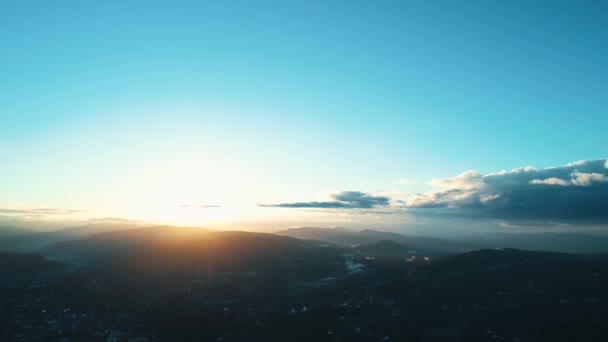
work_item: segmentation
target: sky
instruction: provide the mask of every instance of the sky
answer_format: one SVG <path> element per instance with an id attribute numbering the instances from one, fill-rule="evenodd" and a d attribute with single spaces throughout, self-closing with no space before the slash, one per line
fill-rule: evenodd
<path id="1" fill-rule="evenodd" d="M 372 226 L 401 231 L 452 230 L 529 227 L 603 230 L 608 220 L 607 191 L 608 63 L 608 3 L 600 1 L 43 1 L 9 1 L 0 2 L 0 214 L 5 219 L 73 219 L 119 217 L 161 223 L 268 227 L 298 225 Z"/>

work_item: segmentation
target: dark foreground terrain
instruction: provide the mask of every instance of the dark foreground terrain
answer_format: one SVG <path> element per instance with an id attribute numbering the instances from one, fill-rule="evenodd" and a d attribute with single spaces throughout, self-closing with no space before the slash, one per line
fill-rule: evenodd
<path id="1" fill-rule="evenodd" d="M 356 247 L 270 234 L 208 231 L 154 227 L 95 234 L 81 239 L 51 243 L 31 254 L 0 253 L 0 341 L 180 341 L 187 340 L 210 341 L 608 341 L 608 257 L 602 254 L 572 254 L 504 249 L 483 249 L 447 255 L 431 245 L 432 241 L 413 241 L 416 251 L 402 241 L 373 241 Z M 465 246 L 449 245 L 453 251 Z"/>

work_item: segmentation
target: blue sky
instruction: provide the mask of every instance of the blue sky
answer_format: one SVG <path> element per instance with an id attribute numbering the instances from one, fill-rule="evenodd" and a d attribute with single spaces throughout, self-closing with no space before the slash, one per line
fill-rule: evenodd
<path id="1" fill-rule="evenodd" d="M 531 165 L 541 169 L 576 161 L 605 158 L 608 97 L 608 4 L 598 1 L 88 1 L 4 1 L 0 6 L 0 152 L 2 162 L 0 203 L 9 206 L 48 206 L 83 210 L 90 215 L 117 216 L 186 223 L 226 220 L 235 217 L 286 215 L 292 224 L 313 214 L 300 210 L 256 207 L 256 203 L 289 203 L 324 200 L 341 191 L 422 193 L 433 189 L 428 180 L 449 178 L 471 169 L 484 174 Z M 223 208 L 184 214 L 174 208 L 181 205 L 219 205 Z"/>

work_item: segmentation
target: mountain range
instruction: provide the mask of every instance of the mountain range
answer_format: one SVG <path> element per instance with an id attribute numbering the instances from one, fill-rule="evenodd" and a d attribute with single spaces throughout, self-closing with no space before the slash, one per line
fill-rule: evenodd
<path id="1" fill-rule="evenodd" d="M 289 229 L 273 234 L 163 226 L 137 226 L 100 232 L 104 227 L 94 226 L 64 231 L 26 234 L 35 241 L 32 248 L 42 241 L 37 234 L 52 238 L 34 254 L 0 252 L 0 317 L 5 324 L 0 327 L 0 340 L 101 340 L 116 339 L 249 341 L 252 336 L 265 341 L 337 341 L 466 341 L 504 340 L 537 341 L 603 340 L 608 334 L 605 310 L 608 300 L 605 289 L 608 282 L 608 254 L 577 254 L 490 247 L 478 248 L 472 243 L 368 230 L 305 228 Z M 10 241 L 24 237 L 12 236 L 4 239 Z"/>

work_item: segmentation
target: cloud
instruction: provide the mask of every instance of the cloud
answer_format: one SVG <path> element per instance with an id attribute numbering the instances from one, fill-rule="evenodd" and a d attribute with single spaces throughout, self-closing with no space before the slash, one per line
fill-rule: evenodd
<path id="1" fill-rule="evenodd" d="M 66 219 L 74 219 L 82 216 L 81 214 L 87 212 L 84 210 L 69 209 L 63 208 L 41 207 L 28 206 L 17 204 L 0 204 L 0 219 L 5 220 L 25 220 L 29 221 L 34 220 L 50 220 L 54 221 Z"/>
<path id="2" fill-rule="evenodd" d="M 538 179 L 535 179 L 529 182 L 532 184 L 537 184 L 556 185 L 567 186 L 569 183 L 565 180 L 553 177 L 542 180 Z"/>
<path id="3" fill-rule="evenodd" d="M 595 221 L 608 222 L 608 171 L 606 167 L 608 160 L 584 160 L 557 167 L 538 169 L 527 167 L 483 175 L 476 171 L 467 171 L 455 177 L 433 180 L 428 183 L 440 189 L 411 197 L 406 203 L 406 208 L 416 213 L 430 215 L 449 215 L 465 217 L 477 217 L 507 220 L 550 220 L 572 222 Z"/>
<path id="4" fill-rule="evenodd" d="M 368 209 L 377 207 L 390 206 L 390 198 L 386 196 L 374 196 L 370 194 L 357 191 L 344 191 L 334 194 L 329 195 L 334 201 L 322 201 L 282 203 L 274 204 L 258 204 L 258 206 L 263 207 L 296 208 L 312 208 L 335 209 Z"/>
<path id="5" fill-rule="evenodd" d="M 570 179 L 563 179 L 552 177 L 545 179 L 534 179 L 529 182 L 532 184 L 561 185 L 562 186 L 590 186 L 594 182 L 604 182 L 608 181 L 608 177 L 604 174 L 592 172 L 590 173 L 586 173 L 575 170 L 570 175 Z M 567 166 L 571 166 L 575 164 L 570 164 Z"/>
<path id="6" fill-rule="evenodd" d="M 583 173 L 578 171 L 574 171 L 571 175 L 572 177 L 571 184 L 578 186 L 590 186 L 594 182 L 604 182 L 608 181 L 608 177 L 606 175 L 594 172 L 590 173 Z"/>
<path id="7" fill-rule="evenodd" d="M 479 187 L 483 185 L 482 179 L 483 175 L 476 171 L 472 170 L 463 173 L 455 177 L 442 179 L 437 179 L 429 181 L 429 185 L 431 185 L 449 189 L 473 189 Z"/>
<path id="8" fill-rule="evenodd" d="M 476 226 L 487 228 L 493 225 L 497 228 L 499 223 L 520 227 L 575 227 L 581 225 L 588 227 L 599 227 L 608 224 L 608 159 L 584 160 L 556 167 L 539 169 L 529 166 L 485 174 L 474 170 L 467 171 L 453 177 L 430 180 L 427 185 L 435 186 L 435 190 L 417 194 L 410 194 L 386 190 L 381 192 L 367 193 L 355 191 L 348 191 L 332 194 L 328 201 L 316 201 L 267 204 L 257 204 L 261 207 L 297 208 L 307 208 L 327 213 L 327 209 L 335 209 L 332 214 L 350 217 L 354 215 L 378 218 L 382 216 L 394 223 L 421 224 L 436 224 L 448 221 L 463 229 Z"/>
<path id="9" fill-rule="evenodd" d="M 82 210 L 67 209 L 55 208 L 34 208 L 12 207 L 0 207 L 0 214 L 13 215 L 35 216 L 44 215 L 67 215 L 71 214 L 85 212 Z"/>

